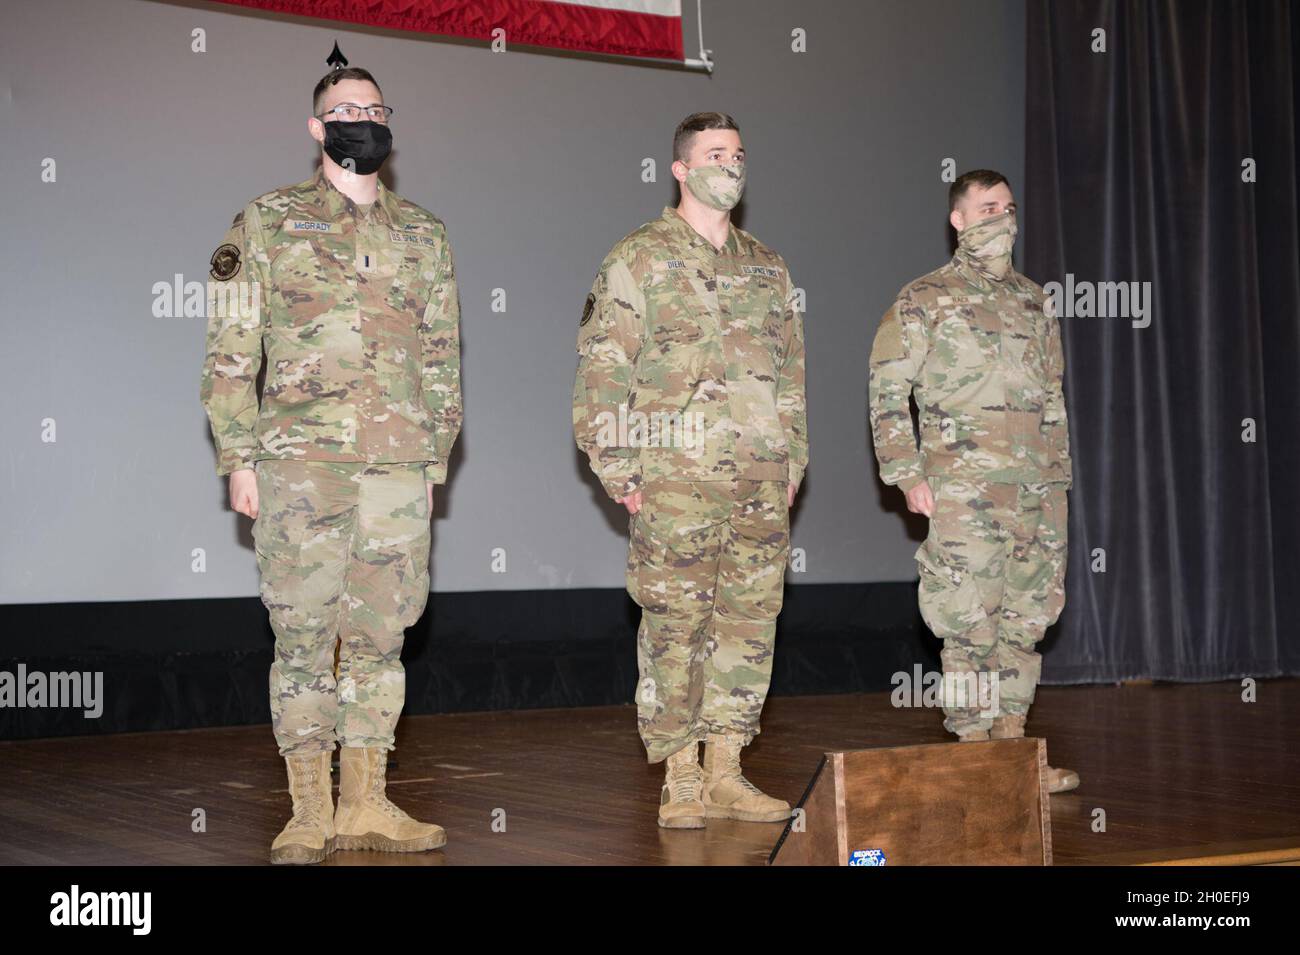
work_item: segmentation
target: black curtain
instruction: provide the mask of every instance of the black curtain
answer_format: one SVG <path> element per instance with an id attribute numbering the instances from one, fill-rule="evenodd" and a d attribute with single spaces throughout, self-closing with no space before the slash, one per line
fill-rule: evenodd
<path id="1" fill-rule="evenodd" d="M 1027 22 L 1026 183 L 1020 193 L 1024 273 L 1039 282 L 1150 282 L 1154 297 L 1149 328 L 1122 318 L 1061 317 L 1067 364 L 1066 391 L 1074 465 L 1066 609 L 1044 645 L 1044 682 L 1086 682 L 1138 678 L 1201 680 L 1300 673 L 1300 509 L 1300 217 L 1298 210 L 1297 122 L 1300 97 L 1300 8 L 1282 0 L 1084 2 L 1031 0 Z M 1095 549 L 1105 551 L 1105 573 L 1093 572 Z M 1255 441 L 1243 442 L 1244 419 L 1254 420 Z M 1255 182 L 1242 181 L 1245 160 L 1254 160 Z M 1098 29 L 1104 30 L 1105 52 L 1094 52 Z"/>

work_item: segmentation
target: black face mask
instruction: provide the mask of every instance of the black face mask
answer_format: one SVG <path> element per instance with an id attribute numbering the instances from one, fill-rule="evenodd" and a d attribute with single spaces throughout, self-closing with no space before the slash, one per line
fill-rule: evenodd
<path id="1" fill-rule="evenodd" d="M 392 135 L 387 125 L 368 120 L 354 122 L 336 121 L 324 123 L 325 134 L 324 150 L 328 156 L 341 166 L 361 175 L 367 175 L 377 172 L 391 151 Z"/>

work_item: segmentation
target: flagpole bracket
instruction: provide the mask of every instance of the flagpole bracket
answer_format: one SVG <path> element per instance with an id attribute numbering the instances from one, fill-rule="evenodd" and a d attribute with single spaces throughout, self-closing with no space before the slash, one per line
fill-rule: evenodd
<path id="1" fill-rule="evenodd" d="M 714 68 L 714 64 L 711 55 L 713 51 L 701 49 L 699 59 L 694 59 L 688 58 L 682 61 L 684 65 L 690 68 L 704 71 L 711 74 Z"/>

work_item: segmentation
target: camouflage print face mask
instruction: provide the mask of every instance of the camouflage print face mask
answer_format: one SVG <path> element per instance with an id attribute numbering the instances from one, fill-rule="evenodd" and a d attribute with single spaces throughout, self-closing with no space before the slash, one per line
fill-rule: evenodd
<path id="1" fill-rule="evenodd" d="M 958 234 L 958 247 L 974 260 L 975 267 L 999 280 L 1005 277 L 1011 267 L 1014 243 L 1018 230 L 1014 213 L 1008 212 L 969 225 Z"/>
<path id="2" fill-rule="evenodd" d="M 746 167 L 744 163 L 734 163 L 727 165 L 707 165 L 689 169 L 684 185 L 694 197 L 707 206 L 722 211 L 727 211 L 737 206 L 743 192 L 746 178 Z"/>

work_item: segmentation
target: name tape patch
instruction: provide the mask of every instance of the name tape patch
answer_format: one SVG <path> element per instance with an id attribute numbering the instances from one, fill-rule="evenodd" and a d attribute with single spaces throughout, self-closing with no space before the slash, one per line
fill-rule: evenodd
<path id="1" fill-rule="evenodd" d="M 399 231 L 390 229 L 390 238 L 393 242 L 418 244 L 431 247 L 435 245 L 435 241 L 432 237 L 418 233 L 409 231 Z"/>
<path id="2" fill-rule="evenodd" d="M 286 231 L 297 233 L 310 233 L 341 234 L 343 228 L 337 224 L 306 219 L 288 219 L 285 224 Z"/>

